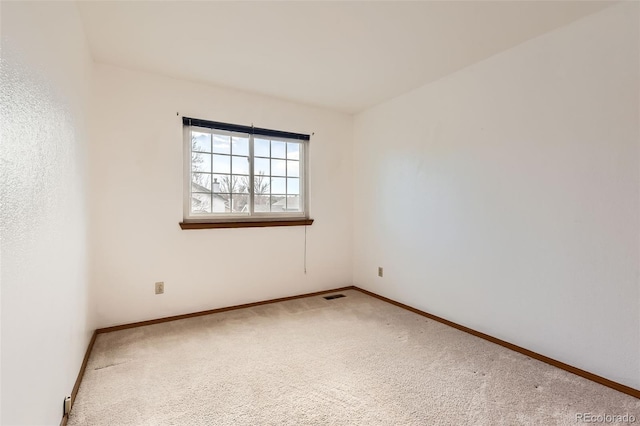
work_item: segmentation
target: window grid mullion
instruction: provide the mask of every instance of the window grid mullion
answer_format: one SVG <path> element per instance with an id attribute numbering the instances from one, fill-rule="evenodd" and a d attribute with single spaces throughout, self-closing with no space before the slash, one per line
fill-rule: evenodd
<path id="1" fill-rule="evenodd" d="M 213 133 L 209 133 L 210 150 L 209 156 L 210 168 L 210 202 L 210 206 L 209 210 L 212 215 L 214 212 L 214 196 L 213 173 L 213 141 L 214 137 Z"/>
<path id="2" fill-rule="evenodd" d="M 272 208 L 271 210 L 272 202 L 273 185 L 272 187 L 273 168 L 272 145 L 272 140 L 269 140 L 269 162 L 270 166 L 269 187 L 269 197 L 268 201 L 269 213 L 272 213 Z"/>
<path id="3" fill-rule="evenodd" d="M 228 159 L 229 163 L 229 180 L 228 184 L 229 198 L 229 213 L 234 215 L 234 206 L 233 199 L 234 201 L 233 192 L 234 188 L 233 181 L 234 183 L 233 176 L 233 135 L 231 134 L 227 137 L 229 137 L 229 155 Z"/>
<path id="4" fill-rule="evenodd" d="M 250 217 L 254 215 L 254 170 L 254 137 L 252 133 L 249 136 L 249 189 L 248 187 L 249 192 L 249 209 Z"/>

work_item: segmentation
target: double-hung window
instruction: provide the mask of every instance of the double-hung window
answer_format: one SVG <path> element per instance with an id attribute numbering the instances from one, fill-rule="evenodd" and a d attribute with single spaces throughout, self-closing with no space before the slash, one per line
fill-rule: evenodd
<path id="1" fill-rule="evenodd" d="M 309 135 L 183 117 L 185 148 L 185 178 L 184 223 L 254 222 L 289 221 L 296 225 L 295 220 L 308 219 L 307 158 Z"/>

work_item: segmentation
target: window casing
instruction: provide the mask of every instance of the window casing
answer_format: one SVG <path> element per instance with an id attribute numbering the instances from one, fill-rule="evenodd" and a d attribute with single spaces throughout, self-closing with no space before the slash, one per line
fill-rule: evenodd
<path id="1" fill-rule="evenodd" d="M 283 132 L 184 118 L 185 186 L 184 195 L 184 222 L 230 222 L 301 219 L 308 218 L 307 161 L 309 136 Z"/>

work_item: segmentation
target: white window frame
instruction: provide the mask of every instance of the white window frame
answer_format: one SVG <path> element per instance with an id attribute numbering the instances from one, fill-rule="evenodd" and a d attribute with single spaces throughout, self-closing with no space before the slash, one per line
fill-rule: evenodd
<path id="1" fill-rule="evenodd" d="M 183 181 L 184 185 L 183 195 L 183 221 L 190 223 L 244 222 L 283 221 L 295 219 L 309 219 L 308 177 L 309 173 L 309 141 L 282 137 L 248 133 L 236 131 L 221 130 L 191 125 L 183 125 L 184 149 Z M 248 137 L 249 141 L 249 211 L 245 213 L 240 212 L 236 213 L 191 213 L 192 187 L 192 132 Z M 303 207 L 301 212 L 254 212 L 254 142 L 255 138 L 299 144 L 300 148 L 300 170 L 299 174 L 300 184 L 299 194 L 300 198 L 299 205 Z"/>

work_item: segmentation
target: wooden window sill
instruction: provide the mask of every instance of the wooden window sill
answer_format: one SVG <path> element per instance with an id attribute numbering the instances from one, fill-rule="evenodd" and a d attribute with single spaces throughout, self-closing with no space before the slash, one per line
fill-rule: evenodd
<path id="1" fill-rule="evenodd" d="M 216 222 L 180 222 L 179 224 L 182 230 L 206 229 L 225 228 L 236 228 L 259 227 L 295 226 L 303 226 L 310 225 L 315 221 L 312 219 L 294 219 L 292 220 L 274 220 L 252 221 L 238 221 Z"/>

